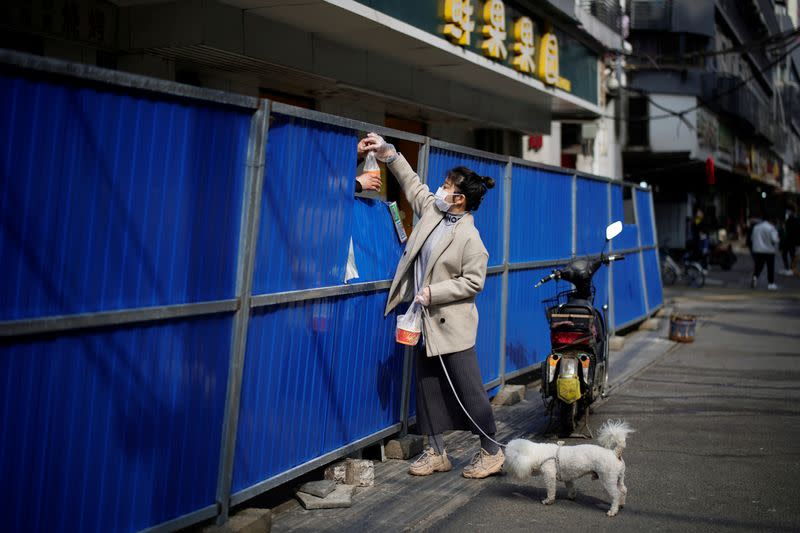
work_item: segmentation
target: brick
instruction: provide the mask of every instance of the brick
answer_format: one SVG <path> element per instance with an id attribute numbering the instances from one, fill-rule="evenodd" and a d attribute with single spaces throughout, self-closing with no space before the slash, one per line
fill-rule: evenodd
<path id="1" fill-rule="evenodd" d="M 640 330 L 650 331 L 654 331 L 658 330 L 660 324 L 660 320 L 656 318 L 651 318 L 644 321 L 639 327 Z"/>
<path id="2" fill-rule="evenodd" d="M 405 460 L 409 459 L 421 453 L 424 447 L 424 438 L 420 435 L 413 435 L 409 434 L 397 439 L 393 439 L 388 441 L 385 446 L 385 451 L 387 458 Z"/>
<path id="3" fill-rule="evenodd" d="M 351 485 L 337 485 L 335 490 L 326 497 L 322 498 L 301 492 L 295 493 L 298 499 L 305 509 L 312 510 L 318 509 L 345 508 L 352 506 L 352 500 L 356 487 Z"/>
<path id="4" fill-rule="evenodd" d="M 609 343 L 609 351 L 620 351 L 624 348 L 625 338 L 622 336 L 615 336 L 610 336 Z"/>
<path id="5" fill-rule="evenodd" d="M 312 481 L 304 484 L 297 490 L 323 499 L 335 490 L 337 483 L 332 480 L 321 480 L 317 481 Z"/>
<path id="6" fill-rule="evenodd" d="M 329 480 L 335 481 L 337 483 L 344 483 L 345 479 L 346 467 L 345 461 L 341 461 L 326 468 L 324 474 L 324 479 Z"/>
<path id="7" fill-rule="evenodd" d="M 525 385 L 507 385 L 509 384 L 503 386 L 499 393 L 492 399 L 492 404 L 496 406 L 503 405 L 507 406 L 515 404 L 523 400 L 525 396 Z"/>
<path id="8" fill-rule="evenodd" d="M 371 460 L 355 459 L 347 459 L 346 463 L 345 484 L 363 487 L 374 486 L 374 465 Z"/>

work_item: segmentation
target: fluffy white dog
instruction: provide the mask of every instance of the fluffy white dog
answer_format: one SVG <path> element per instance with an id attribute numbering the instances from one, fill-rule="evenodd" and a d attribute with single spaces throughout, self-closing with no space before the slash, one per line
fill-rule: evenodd
<path id="1" fill-rule="evenodd" d="M 621 457 L 626 445 L 626 436 L 634 431 L 626 422 L 609 420 L 601 428 L 598 435 L 598 442 L 603 446 L 591 445 L 561 446 L 563 444 L 537 443 L 522 439 L 514 439 L 507 445 L 506 452 L 505 470 L 515 477 L 522 479 L 539 474 L 544 476 L 548 496 L 541 502 L 546 505 L 555 503 L 557 481 L 565 481 L 569 499 L 574 499 L 576 495 L 574 480 L 583 476 L 590 474 L 599 479 L 612 500 L 607 516 L 615 516 L 625 503 L 627 489 L 624 483 L 625 464 Z"/>

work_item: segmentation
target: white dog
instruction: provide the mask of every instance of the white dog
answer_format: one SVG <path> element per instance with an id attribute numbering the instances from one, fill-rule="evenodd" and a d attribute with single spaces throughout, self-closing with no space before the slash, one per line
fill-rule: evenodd
<path id="1" fill-rule="evenodd" d="M 591 445 L 561 446 L 563 444 L 537 443 L 521 439 L 513 439 L 506 448 L 505 470 L 515 477 L 522 479 L 541 473 L 545 479 L 547 497 L 541 502 L 546 505 L 555 503 L 557 481 L 564 481 L 568 491 L 568 497 L 574 500 L 576 492 L 573 480 L 589 474 L 599 479 L 612 500 L 608 516 L 615 516 L 625 503 L 627 489 L 624 483 L 625 464 L 622 458 L 622 453 L 626 446 L 626 436 L 634 431 L 626 422 L 609 420 L 601 428 L 598 435 L 598 442 L 603 446 Z"/>

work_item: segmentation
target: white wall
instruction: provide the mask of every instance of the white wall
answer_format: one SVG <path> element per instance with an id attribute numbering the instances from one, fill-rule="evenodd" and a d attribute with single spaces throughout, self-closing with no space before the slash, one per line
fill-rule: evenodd
<path id="1" fill-rule="evenodd" d="M 542 148 L 537 151 L 528 149 L 528 142 L 529 136 L 523 136 L 522 141 L 522 158 L 526 160 L 556 166 L 560 166 L 561 162 L 561 122 L 551 122 L 550 127 L 550 135 L 542 135 Z"/>
<path id="2" fill-rule="evenodd" d="M 649 106 L 649 129 L 650 145 L 653 152 L 689 152 L 693 158 L 697 152 L 696 111 L 687 112 L 682 119 L 677 117 L 657 118 L 666 115 L 671 111 L 680 112 L 695 107 L 698 103 L 694 96 L 651 94 Z"/>
<path id="3" fill-rule="evenodd" d="M 614 115 L 614 102 L 610 101 L 605 107 L 604 113 L 605 117 L 601 118 L 596 121 L 597 131 L 594 144 L 594 160 L 591 172 L 598 175 L 615 179 L 622 179 L 623 172 L 622 159 L 622 145 L 621 138 L 615 135 L 614 118 L 606 118 Z M 620 136 L 624 139 L 624 124 L 621 123 Z"/>

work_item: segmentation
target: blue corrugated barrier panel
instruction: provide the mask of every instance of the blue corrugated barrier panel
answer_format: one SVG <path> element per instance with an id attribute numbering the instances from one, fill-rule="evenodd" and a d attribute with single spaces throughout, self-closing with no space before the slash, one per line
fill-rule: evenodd
<path id="1" fill-rule="evenodd" d="M 578 178 L 577 183 L 576 213 L 577 227 L 576 232 L 577 236 L 576 251 L 577 255 L 596 255 L 602 250 L 605 243 L 605 228 L 613 220 L 609 220 L 608 200 L 609 184 L 602 181 Z"/>
<path id="2" fill-rule="evenodd" d="M 81 332 L 0 344 L 0 396 L 4 405 L 0 429 L 0 470 L 3 474 L 4 531 L 97 532 L 136 531 L 214 504 L 231 335 L 231 317 L 218 316 Z"/>
<path id="3" fill-rule="evenodd" d="M 593 278 L 593 282 L 596 291 L 595 295 L 594 304 L 598 310 L 602 310 L 602 306 L 609 304 L 609 268 L 606 266 L 601 266 L 595 274 Z"/>
<path id="4" fill-rule="evenodd" d="M 650 199 L 652 192 L 637 189 L 633 191 L 636 196 L 636 201 L 637 221 L 640 229 L 641 241 L 641 246 L 651 246 L 655 244 L 654 222 L 652 216 Z"/>
<path id="5" fill-rule="evenodd" d="M 618 185 L 611 185 L 612 189 L 612 221 L 622 221 L 624 224 L 622 233 L 613 239 L 612 244 L 613 249 L 618 251 L 630 249 L 638 247 L 638 226 L 635 224 L 629 224 L 625 223 L 625 211 L 622 191 L 622 187 Z"/>
<path id="6" fill-rule="evenodd" d="M 572 176 L 523 166 L 514 165 L 512 175 L 510 259 L 511 263 L 541 260 L 566 258 L 572 255 Z"/>
<path id="7" fill-rule="evenodd" d="M 436 148 L 430 150 L 427 178 L 426 182 L 434 193 L 444 183 L 448 170 L 458 166 L 465 166 L 482 176 L 488 176 L 495 180 L 495 187 L 487 192 L 475 214 L 475 224 L 489 253 L 489 266 L 501 265 L 503 261 L 503 224 L 504 218 L 503 211 L 505 188 L 504 179 L 506 164 L 502 162 L 449 151 Z"/>
<path id="8" fill-rule="evenodd" d="M 233 492 L 240 491 L 278 474 L 399 422 L 403 359 L 403 348 L 395 342 L 395 316 L 382 317 L 387 295 L 384 291 L 321 299 L 254 310 L 249 327 L 234 468 Z"/>
<path id="9" fill-rule="evenodd" d="M 215 106 L 202 107 L 175 100 L 159 101 L 149 96 L 120 94 L 112 91 L 4 76 L 0 78 L 0 148 L 0 279 L 0 320 L 91 312 L 229 298 L 233 297 L 243 181 L 250 117 L 247 112 Z"/>
<path id="10" fill-rule="evenodd" d="M 663 303 L 663 294 L 660 276 L 660 264 L 657 250 L 645 250 L 643 254 L 647 293 L 648 304 L 651 311 Z"/>
<path id="11" fill-rule="evenodd" d="M 550 349 L 549 330 L 542 301 L 555 295 L 558 291 L 572 288 L 571 284 L 564 282 L 550 282 L 538 288 L 534 288 L 535 283 L 544 276 L 550 273 L 551 267 L 531 270 L 521 270 L 509 272 L 508 287 L 508 301 L 505 372 L 509 373 L 529 367 L 544 360 Z"/>
<path id="12" fill-rule="evenodd" d="M 351 234 L 357 138 L 353 130 L 283 115 L 273 115 L 268 138 L 259 233 L 253 287 L 254 295 L 338 285 L 343 284 Z"/>
<path id="13" fill-rule="evenodd" d="M 0 80 L 0 258 L 0 322 L 7 335 L 0 343 L 0 396 L 2 400 L 0 468 L 5 486 L 6 530 L 137 531 L 186 515 L 210 517 L 218 497 L 220 446 L 227 402 L 230 356 L 244 356 L 233 471 L 233 491 L 243 497 L 273 486 L 301 470 L 289 471 L 359 441 L 371 443 L 399 427 L 404 392 L 410 395 L 409 414 L 414 417 L 416 391 L 403 391 L 404 347 L 395 342 L 396 313 L 383 317 L 388 291 L 369 285 L 342 291 L 351 241 L 357 275 L 349 284 L 391 280 L 402 251 L 386 204 L 354 197 L 357 132 L 330 117 L 315 120 L 291 116 L 295 112 L 271 113 L 266 141 L 264 175 L 255 245 L 252 294 L 237 295 L 237 279 L 246 290 L 248 270 L 238 265 L 240 246 L 248 146 L 256 111 L 81 80 L 64 82 L 5 74 Z M 572 256 L 573 175 L 514 164 L 508 272 L 489 274 L 476 302 L 480 317 L 476 348 L 484 384 L 501 378 L 501 341 L 506 345 L 505 373 L 527 370 L 544 360 L 551 346 L 542 300 L 572 286 L 555 281 L 535 290 L 534 283 L 552 270 L 513 263 L 561 260 Z M 435 191 L 451 168 L 463 165 L 496 181 L 475 215 L 475 223 L 490 254 L 489 267 L 503 265 L 506 161 L 430 147 L 426 180 Z M 645 317 L 645 294 L 651 309 L 663 302 L 656 251 L 634 252 L 612 267 L 616 326 Z M 599 253 L 606 224 L 625 217 L 622 186 L 577 178 L 577 255 Z M 611 249 L 632 249 L 655 242 L 649 191 L 636 191 L 638 225 L 628 224 Z M 136 308 L 199 303 L 214 306 L 180 306 L 167 311 L 195 314 L 229 308 L 231 312 L 166 320 L 161 309 L 125 313 Z M 595 276 L 597 308 L 609 301 L 609 269 L 603 266 Z M 232 351 L 233 324 L 248 329 L 244 353 Z M 81 320 L 143 320 L 137 324 L 71 323 L 73 314 L 86 314 Z M 504 275 L 508 280 L 506 339 L 501 338 Z M 302 292 L 270 299 L 248 297 L 334 287 L 324 292 Z M 612 217 L 607 216 L 610 186 Z"/>
<path id="14" fill-rule="evenodd" d="M 476 298 L 476 303 L 479 315 L 479 323 L 477 335 L 476 348 L 483 383 L 488 383 L 500 377 L 500 330 L 501 322 L 502 274 L 493 274 L 486 277 L 484 289 Z"/>
<path id="15" fill-rule="evenodd" d="M 640 253 L 628 253 L 623 261 L 613 262 L 612 269 L 613 275 L 615 328 L 627 325 L 633 321 L 644 317 L 646 313 L 640 266 Z"/>
<path id="16" fill-rule="evenodd" d="M 353 213 L 353 221 L 351 225 L 355 263 L 358 273 L 358 278 L 352 279 L 349 283 L 356 283 L 392 279 L 404 247 L 396 236 L 396 231 L 387 205 L 380 201 L 360 198 L 356 198 Z"/>

